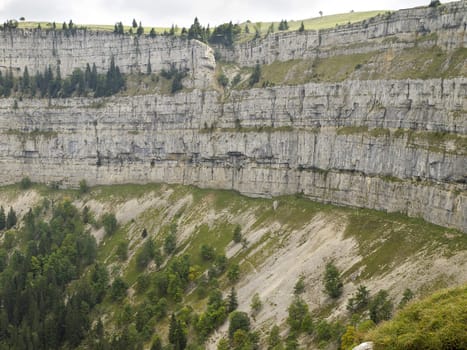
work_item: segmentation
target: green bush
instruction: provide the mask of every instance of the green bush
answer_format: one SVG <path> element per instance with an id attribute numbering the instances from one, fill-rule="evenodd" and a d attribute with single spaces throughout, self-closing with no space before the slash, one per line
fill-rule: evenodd
<path id="1" fill-rule="evenodd" d="M 102 219 L 102 223 L 104 227 L 105 231 L 107 235 L 110 235 L 116 232 L 118 225 L 118 223 L 116 219 L 115 214 L 111 213 L 107 213 L 103 215 Z"/>
<path id="2" fill-rule="evenodd" d="M 325 291 L 330 297 L 334 298 L 338 298 L 342 294 L 343 284 L 340 277 L 339 272 L 336 266 L 332 262 L 328 262 L 326 266 L 323 281 L 325 287 Z"/>
<path id="3" fill-rule="evenodd" d="M 117 277 L 112 284 L 110 290 L 110 295 L 113 300 L 118 301 L 122 300 L 126 295 L 126 292 L 128 288 L 128 285 L 119 277 Z"/>
<path id="4" fill-rule="evenodd" d="M 392 302 L 388 298 L 388 294 L 386 290 L 381 290 L 371 299 L 369 306 L 370 317 L 373 322 L 378 323 L 384 320 L 389 320 L 392 314 L 393 306 Z"/>
<path id="5" fill-rule="evenodd" d="M 6 223 L 5 225 L 6 229 L 9 229 L 15 226 L 17 222 L 17 218 L 16 213 L 12 207 L 10 207 L 10 209 L 7 215 L 6 219 Z"/>
<path id="6" fill-rule="evenodd" d="M 467 285 L 458 288 L 441 291 L 421 301 L 411 303 L 401 310 L 397 314 L 391 321 L 382 324 L 368 334 L 367 338 L 375 343 L 375 349 L 390 349 L 394 350 L 411 349 L 441 350 L 454 349 L 466 349 L 467 339 Z"/>
<path id="7" fill-rule="evenodd" d="M 84 194 L 88 192 L 89 191 L 89 187 L 85 179 L 82 179 L 79 183 L 79 192 L 80 194 Z"/>
<path id="8" fill-rule="evenodd" d="M 250 328 L 250 320 L 248 314 L 244 312 L 236 311 L 231 314 L 230 318 L 229 331 L 228 329 L 229 335 L 229 336 L 232 340 L 234 333 L 238 331 L 238 330 L 242 330 L 246 332 L 249 332 Z"/>
<path id="9" fill-rule="evenodd" d="M 304 291 L 306 286 L 304 280 L 305 278 L 302 274 L 297 281 L 294 287 L 294 294 L 297 295 L 302 294 Z"/>
<path id="10" fill-rule="evenodd" d="M 21 179 L 20 184 L 20 188 L 24 190 L 25 189 L 27 189 L 31 187 L 32 183 L 29 177 L 25 177 Z"/>
<path id="11" fill-rule="evenodd" d="M 218 76 L 217 80 L 220 85 L 225 88 L 229 83 L 229 79 L 225 76 L 226 75 L 222 73 Z"/>
<path id="12" fill-rule="evenodd" d="M 201 247 L 200 252 L 201 258 L 205 261 L 210 261 L 214 259 L 215 257 L 215 251 L 213 247 L 209 245 L 203 244 Z"/>
<path id="13" fill-rule="evenodd" d="M 5 212 L 3 206 L 0 206 L 0 231 L 4 229 L 6 226 L 6 217 Z"/>
<path id="14" fill-rule="evenodd" d="M 234 230 L 233 235 L 233 241 L 236 243 L 240 243 L 242 240 L 241 227 L 238 225 L 237 225 Z"/>
<path id="15" fill-rule="evenodd" d="M 292 332 L 297 334 L 304 331 L 308 333 L 312 332 L 312 321 L 308 306 L 304 300 L 299 297 L 296 297 L 289 306 L 288 311 L 288 315 L 287 322 Z"/>

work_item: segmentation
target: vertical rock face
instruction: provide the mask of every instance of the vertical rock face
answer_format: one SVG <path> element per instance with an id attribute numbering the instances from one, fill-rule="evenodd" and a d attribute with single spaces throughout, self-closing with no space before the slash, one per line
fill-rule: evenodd
<path id="1" fill-rule="evenodd" d="M 215 63 L 212 49 L 202 43 L 164 37 L 150 38 L 78 31 L 74 36 L 53 32 L 31 31 L 2 31 L 0 35 L 0 66 L 42 70 L 45 65 L 59 65 L 63 75 L 88 63 L 95 63 L 101 71 L 107 69 L 111 56 L 125 73 L 144 71 L 149 60 L 154 71 L 169 67 L 173 63 L 190 71 L 192 90 L 170 95 L 148 95 L 131 97 L 51 99 L 23 99 L 15 104 L 13 99 L 0 99 L 0 184 L 10 184 L 28 175 L 33 181 L 75 186 L 82 178 L 91 184 L 166 182 L 236 190 L 251 196 L 269 196 L 298 193 L 318 201 L 371 208 L 422 217 L 431 222 L 467 231 L 466 159 L 467 139 L 467 78 L 416 80 L 350 80 L 339 83 L 310 83 L 302 85 L 231 91 L 226 95 L 209 88 L 214 80 Z M 277 34 L 259 42 L 247 43 L 221 53 L 229 59 L 243 65 L 255 64 L 260 56 L 265 62 L 345 52 L 353 45 L 355 50 L 385 49 L 385 45 L 415 45 L 418 33 L 429 31 L 437 36 L 437 44 L 448 50 L 464 47 L 466 8 L 465 1 L 434 9 L 408 10 L 362 23 L 319 32 Z M 382 39 L 396 33 L 407 42 Z"/>
<path id="2" fill-rule="evenodd" d="M 6 30 L 0 32 L 0 69 L 7 70 L 11 68 L 13 72 L 20 75 L 26 66 L 31 74 L 42 72 L 50 65 L 54 69 L 59 66 L 62 75 L 70 75 L 75 68 L 85 69 L 86 64 L 95 64 L 99 73 L 108 70 L 112 56 L 123 73 L 145 73 L 149 62 L 154 72 L 169 68 L 172 64 L 181 69 L 188 69 L 192 83 L 196 88 L 209 88 L 212 82 L 210 78 L 215 67 L 215 62 L 212 48 L 198 41 L 169 37 L 158 36 L 154 38 L 143 36 L 118 35 L 108 32 L 100 32 L 84 30 L 78 30 L 72 34 L 65 31 L 39 30 Z"/>
<path id="3" fill-rule="evenodd" d="M 448 50 L 467 46 L 467 34 L 465 26 L 467 22 L 467 2 L 460 1 L 433 8 L 427 7 L 403 10 L 393 13 L 382 14 L 374 18 L 358 23 L 339 26 L 333 29 L 326 29 L 317 31 L 291 32 L 282 32 L 270 34 L 266 38 L 248 42 L 238 45 L 231 49 L 217 48 L 223 59 L 236 62 L 243 66 L 252 66 L 257 63 L 264 64 L 269 64 L 275 61 L 321 57 L 327 57 L 331 51 L 335 54 L 352 54 L 392 48 L 412 47 L 417 45 L 419 38 L 435 33 L 433 40 L 440 47 Z"/>
<path id="4" fill-rule="evenodd" d="M 4 100 L 0 113 L 0 154 L 2 183 L 13 183 L 26 175 L 39 182 L 57 181 L 67 185 L 76 185 L 82 178 L 93 184 L 159 181 L 238 190 L 248 195 L 261 196 L 300 193 L 320 201 L 408 213 L 444 225 L 466 229 L 465 150 L 467 125 L 466 78 L 450 80 L 410 81 L 349 81 L 337 84 L 313 84 L 235 92 L 225 101 L 221 101 L 217 93 L 197 90 L 172 96 L 151 95 L 135 97 L 109 98 L 101 108 L 92 108 L 95 101 L 91 99 L 71 99 L 55 100 L 53 106 L 42 100 L 24 100 L 15 111 L 12 99 Z"/>

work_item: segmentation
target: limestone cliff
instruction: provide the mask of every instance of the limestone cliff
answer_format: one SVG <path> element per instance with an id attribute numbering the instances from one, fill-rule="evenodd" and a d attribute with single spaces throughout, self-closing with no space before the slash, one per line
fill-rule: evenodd
<path id="1" fill-rule="evenodd" d="M 13 73 L 20 75 L 26 66 L 31 74 L 42 72 L 50 65 L 54 70 L 59 67 L 62 75 L 70 75 L 75 68 L 85 69 L 86 64 L 95 64 L 99 73 L 107 70 L 112 56 L 123 73 L 133 73 L 146 72 L 149 63 L 154 72 L 169 68 L 172 64 L 181 69 L 188 69 L 190 73 L 190 87 L 209 88 L 212 82 L 210 78 L 215 67 L 215 62 L 212 49 L 203 43 L 193 40 L 186 40 L 178 38 L 158 36 L 154 38 L 147 36 L 140 36 L 118 35 L 108 32 L 100 32 L 84 30 L 78 30 L 72 34 L 64 31 L 42 30 L 10 30 L 0 31 L 0 70 L 4 71 L 12 69 Z"/>
<path id="2" fill-rule="evenodd" d="M 233 61 L 245 66 L 252 66 L 257 63 L 268 64 L 277 60 L 282 61 L 307 58 L 324 57 L 339 54 L 352 54 L 380 50 L 407 48 L 426 44 L 431 45 L 435 43 L 444 49 L 449 50 L 467 46 L 467 34 L 466 30 L 467 20 L 467 4 L 464 0 L 433 8 L 425 7 L 403 10 L 393 13 L 386 13 L 359 23 L 345 25 L 334 28 L 315 31 L 272 33 L 263 39 L 250 41 L 236 46 L 231 49 L 219 47 L 217 49 L 223 58 L 229 61 Z"/>
<path id="3" fill-rule="evenodd" d="M 153 39 L 83 32 L 67 37 L 35 32 L 4 32 L 0 34 L 0 64 L 20 68 L 35 63 L 38 70 L 44 63 L 60 61 L 61 70 L 68 73 L 74 68 L 90 62 L 101 62 L 101 70 L 112 55 L 125 72 L 143 70 L 149 59 L 153 69 L 163 69 L 172 61 L 191 70 L 194 89 L 172 95 L 150 95 L 101 99 L 81 98 L 43 100 L 24 99 L 15 105 L 13 99 L 0 99 L 0 182 L 4 184 L 16 182 L 26 175 L 34 181 L 75 185 L 83 178 L 90 184 L 166 182 L 236 190 L 251 196 L 270 196 L 297 193 L 318 201 L 406 213 L 439 224 L 467 231 L 466 155 L 467 109 L 467 78 L 415 80 L 348 80 L 338 83 L 318 83 L 221 92 L 208 88 L 214 80 L 213 50 L 204 44 L 160 37 Z M 465 47 L 466 2 L 447 4 L 441 9 L 422 9 L 408 10 L 356 25 L 316 32 L 277 34 L 262 41 L 249 43 L 223 50 L 221 55 L 241 65 L 252 65 L 260 57 L 267 62 L 324 53 L 315 46 L 326 46 L 329 54 L 338 54 L 352 44 L 363 51 L 397 44 L 394 40 L 382 40 L 396 34 L 407 39 L 406 45 L 414 45 L 422 23 L 425 32 L 437 33 L 437 44 L 448 50 Z M 292 45 L 303 48 L 300 54 Z"/>

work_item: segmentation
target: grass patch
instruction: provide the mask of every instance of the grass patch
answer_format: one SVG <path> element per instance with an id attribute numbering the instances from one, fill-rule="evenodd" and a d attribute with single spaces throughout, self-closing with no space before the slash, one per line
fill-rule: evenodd
<path id="1" fill-rule="evenodd" d="M 432 152 L 451 153 L 462 155 L 467 155 L 467 137 L 464 135 L 442 132 L 433 132 L 423 131 L 421 132 L 411 132 L 409 135 L 409 145 L 417 147 L 422 147 L 427 149 Z"/>
<path id="2" fill-rule="evenodd" d="M 32 131 L 23 131 L 11 129 L 10 129 L 5 132 L 5 134 L 10 135 L 16 136 L 20 138 L 25 138 L 34 140 L 38 138 L 43 138 L 48 139 L 55 138 L 59 135 L 56 131 L 52 131 L 40 130 L 36 129 Z"/>
<path id="3" fill-rule="evenodd" d="M 337 128 L 336 131 L 337 135 L 352 135 L 366 133 L 368 132 L 368 127 L 366 126 L 345 126 L 343 127 Z"/>
<path id="4" fill-rule="evenodd" d="M 40 25 L 41 29 L 46 30 L 53 30 L 53 22 L 35 21 L 19 21 L 18 24 L 18 28 L 23 29 L 36 29 Z M 75 24 L 75 27 L 79 29 L 96 30 L 94 31 L 114 32 L 114 25 L 98 24 Z M 169 31 L 171 28 L 161 27 L 154 27 L 156 33 L 161 34 L 165 31 Z M 137 28 L 133 28 L 129 25 L 124 25 L 124 32 L 127 33 L 131 28 L 135 34 Z M 58 32 L 62 31 L 63 22 L 56 22 L 56 31 Z M 144 30 L 144 34 L 149 34 L 152 27 L 151 26 L 147 26 L 143 28 Z M 178 32 L 180 33 L 180 29 Z"/>
<path id="5" fill-rule="evenodd" d="M 311 81 L 313 76 L 311 72 L 313 60 L 304 60 L 294 59 L 296 60 L 280 61 L 275 61 L 270 64 L 262 66 L 260 83 L 259 81 L 258 86 L 267 85 L 296 85 L 305 83 Z"/>
<path id="6" fill-rule="evenodd" d="M 133 198 L 140 198 L 146 194 L 150 192 L 154 192 L 158 193 L 165 187 L 161 184 L 146 184 L 142 185 L 138 184 L 107 185 L 94 187 L 92 190 L 92 198 L 97 200 L 106 201 L 113 200 L 122 201 L 127 200 Z"/>
<path id="7" fill-rule="evenodd" d="M 374 17 L 387 11 L 382 10 L 378 11 L 353 12 L 323 16 L 305 19 L 304 20 L 288 21 L 289 29 L 286 31 L 297 31 L 300 27 L 302 22 L 303 22 L 305 30 L 315 30 L 333 28 L 339 25 L 341 25 L 358 22 Z M 259 29 L 261 35 L 266 35 L 271 24 L 273 24 L 276 32 L 278 32 L 279 22 L 245 22 L 240 24 L 243 33 L 245 28 L 248 25 L 250 31 L 250 35 L 243 34 L 239 39 L 243 41 L 254 38 L 255 28 Z"/>
<path id="8" fill-rule="evenodd" d="M 187 247 L 185 254 L 189 254 L 192 264 L 200 266 L 204 270 L 208 268 L 212 265 L 212 262 L 203 260 L 200 254 L 202 245 L 208 245 L 214 248 L 217 254 L 224 254 L 227 246 L 232 240 L 233 232 L 236 225 L 223 221 L 217 223 L 212 227 L 207 226 L 209 225 L 204 224 L 199 227 L 186 243 Z"/>
<path id="9" fill-rule="evenodd" d="M 359 254 L 363 257 L 361 261 L 347 270 L 346 276 L 350 275 L 361 267 L 364 268 L 360 278 L 366 279 L 387 272 L 392 268 L 413 257 L 420 253 L 428 255 L 436 251 L 441 252 L 448 257 L 456 253 L 467 249 L 467 236 L 461 232 L 453 229 L 449 229 L 428 223 L 421 219 L 412 218 L 396 213 L 389 214 L 365 209 L 349 210 L 348 217 L 348 223 L 345 233 L 345 238 L 354 237 L 358 244 Z"/>
<path id="10" fill-rule="evenodd" d="M 375 343 L 375 349 L 391 349 L 396 350 L 401 349 L 463 349 L 467 343 L 467 285 L 457 288 L 438 292 L 429 297 L 417 302 L 411 303 L 397 314 L 391 321 L 384 323 L 369 333 L 366 337 Z"/>
<path id="11" fill-rule="evenodd" d="M 313 65 L 314 71 L 313 80 L 319 82 L 339 82 L 348 79 L 355 71 L 363 68 L 375 54 L 375 52 L 346 55 L 340 55 L 322 59 L 317 59 Z"/>
<path id="12" fill-rule="evenodd" d="M 116 257 L 115 252 L 119 242 L 126 239 L 126 234 L 130 227 L 131 223 L 127 223 L 127 224 L 123 226 L 118 228 L 116 232 L 111 235 L 105 235 L 103 240 L 99 246 L 97 259 L 100 263 L 104 264 L 109 264 L 118 260 L 117 255 Z"/>

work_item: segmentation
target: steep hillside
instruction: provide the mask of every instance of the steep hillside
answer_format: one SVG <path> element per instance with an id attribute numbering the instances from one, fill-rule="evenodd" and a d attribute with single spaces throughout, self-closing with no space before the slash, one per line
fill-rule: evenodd
<path id="1" fill-rule="evenodd" d="M 360 285 L 366 285 L 372 297 L 381 289 L 389 291 L 389 297 L 397 306 L 406 288 L 410 288 L 417 298 L 443 287 L 467 283 L 467 238 L 463 233 L 400 215 L 322 205 L 297 196 L 288 196 L 269 199 L 253 199 L 228 191 L 203 190 L 191 187 L 164 185 L 123 185 L 92 188 L 89 192 L 53 190 L 42 186 L 21 190 L 17 185 L 0 189 L 0 203 L 5 208 L 14 207 L 20 219 L 16 228 L 2 233 L 2 248 L 15 246 L 22 250 L 26 247 L 27 224 L 21 220 L 30 206 L 38 219 L 49 220 L 62 201 L 70 201 L 82 213 L 87 212 L 85 230 L 90 232 L 98 242 L 96 262 L 105 267 L 110 276 L 110 283 L 120 276 L 129 288 L 120 299 L 113 299 L 110 288 L 104 298 L 92 308 L 89 321 L 91 325 L 99 318 L 103 322 L 107 339 L 115 342 L 121 332 L 135 327 L 132 342 L 150 344 L 158 334 L 166 344 L 169 320 L 172 312 L 185 321 L 190 344 L 207 342 L 200 347 L 217 348 L 213 345 L 226 334 L 229 323 L 221 319 L 217 332 L 203 331 L 199 323 L 211 291 L 219 289 L 225 298 L 235 286 L 239 310 L 247 312 L 263 346 L 273 325 L 278 325 L 282 336 L 288 334 L 288 307 L 294 299 L 294 287 L 301 278 L 304 286 L 299 295 L 309 307 L 314 324 L 327 325 L 336 331 L 326 338 L 316 327 L 311 336 L 302 335 L 296 339 L 307 348 L 316 348 L 320 342 L 334 345 L 352 315 L 346 309 L 347 302 Z M 185 255 L 189 257 L 189 279 L 174 290 L 160 291 L 160 277 L 174 268 L 172 264 Z M 344 285 L 342 295 L 335 300 L 323 292 L 323 275 L 328 262 L 333 262 L 338 269 Z M 150 314 L 146 320 L 149 330 L 140 328 L 141 306 L 157 303 L 162 298 L 168 301 L 164 314 Z M 108 213 L 115 213 L 119 230 L 110 234 L 105 232 L 100 220 Z M 251 300 L 257 292 L 263 306 L 257 312 L 250 309 Z M 174 253 L 167 253 L 167 239 L 170 235 L 176 238 Z M 83 347 L 89 347 L 93 332 L 83 332 Z M 141 262 L 150 244 L 158 253 Z M 68 295 L 73 295 L 78 282 L 71 282 L 66 288 Z M 239 244 L 232 240 L 236 229 L 240 235 Z M 126 323 L 121 322 L 122 312 L 128 313 Z M 74 279 L 85 278 L 87 269 Z M 369 317 L 361 314 L 358 323 Z M 226 256 L 221 266 L 219 256 Z"/>

